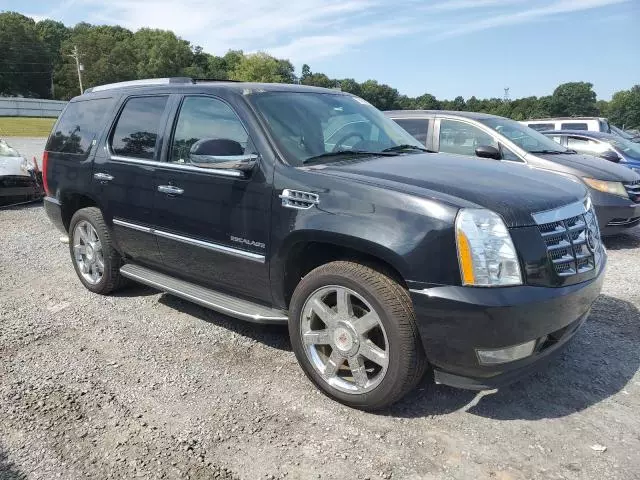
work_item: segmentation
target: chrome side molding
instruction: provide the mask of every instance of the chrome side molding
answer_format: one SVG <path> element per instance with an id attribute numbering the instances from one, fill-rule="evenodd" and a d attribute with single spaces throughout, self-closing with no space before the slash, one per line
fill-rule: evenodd
<path id="1" fill-rule="evenodd" d="M 112 223 L 119 226 L 151 234 L 160 237 L 173 240 L 187 244 L 211 250 L 217 252 L 242 258 L 260 263 L 265 263 L 265 256 L 263 255 L 234 248 L 193 238 L 180 235 L 133 223 L 114 218 Z"/>

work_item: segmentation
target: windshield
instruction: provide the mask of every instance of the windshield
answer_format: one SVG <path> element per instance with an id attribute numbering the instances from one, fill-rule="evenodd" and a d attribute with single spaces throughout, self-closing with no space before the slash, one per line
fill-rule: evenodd
<path id="1" fill-rule="evenodd" d="M 18 157 L 20 156 L 18 152 L 14 149 L 10 147 L 7 143 L 1 140 L 0 141 L 0 157 Z"/>
<path id="2" fill-rule="evenodd" d="M 567 152 L 568 150 L 549 138 L 531 128 L 509 119 L 503 118 L 486 118 L 479 121 L 502 135 L 524 150 L 530 153 Z"/>
<path id="3" fill-rule="evenodd" d="M 418 141 L 366 101 L 354 96 L 341 94 L 275 91 L 253 93 L 247 97 L 263 118 L 280 150 L 291 165 L 298 166 L 310 159 L 319 157 L 319 160 L 330 161 L 332 152 L 363 152 L 380 153 L 393 147 L 408 146 L 415 146 L 418 154 L 424 147 Z"/>
<path id="4" fill-rule="evenodd" d="M 623 153 L 624 155 L 634 159 L 635 160 L 640 160 L 640 144 L 632 142 L 622 138 L 610 139 L 610 144 L 615 148 Z"/>

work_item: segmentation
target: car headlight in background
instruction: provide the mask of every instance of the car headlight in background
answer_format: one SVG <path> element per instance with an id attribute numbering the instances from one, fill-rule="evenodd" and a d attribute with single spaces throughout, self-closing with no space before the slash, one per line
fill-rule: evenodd
<path id="1" fill-rule="evenodd" d="M 589 186 L 594 189 L 602 192 L 620 196 L 622 197 L 629 198 L 626 190 L 623 184 L 620 182 L 607 181 L 583 177 L 584 182 Z"/>
<path id="2" fill-rule="evenodd" d="M 501 217 L 492 211 L 484 209 L 463 209 L 459 211 L 456 221 L 456 239 L 459 263 L 463 285 L 488 287 L 522 285 L 522 278 L 518 257 L 509 232 Z"/>
<path id="3" fill-rule="evenodd" d="M 37 167 L 34 160 L 30 160 L 26 158 L 22 158 L 20 166 L 21 170 L 25 172 L 29 172 L 37 169 Z"/>

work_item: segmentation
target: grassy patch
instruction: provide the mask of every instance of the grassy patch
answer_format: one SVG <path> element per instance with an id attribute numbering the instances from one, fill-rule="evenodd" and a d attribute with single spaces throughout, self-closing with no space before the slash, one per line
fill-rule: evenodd
<path id="1" fill-rule="evenodd" d="M 21 137 L 48 137 L 56 118 L 26 117 L 0 117 L 0 137 L 10 137 L 14 136 Z"/>

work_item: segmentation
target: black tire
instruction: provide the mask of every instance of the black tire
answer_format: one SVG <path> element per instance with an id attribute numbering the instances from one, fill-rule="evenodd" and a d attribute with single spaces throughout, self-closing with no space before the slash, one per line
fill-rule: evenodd
<path id="1" fill-rule="evenodd" d="M 381 272 L 361 264 L 345 261 L 336 261 L 318 267 L 305 276 L 296 287 L 291 301 L 289 317 L 289 332 L 293 349 L 298 361 L 306 375 L 328 396 L 348 406 L 365 410 L 376 410 L 384 408 L 399 400 L 417 385 L 423 377 L 428 365 L 417 327 L 414 310 L 407 290 L 390 277 Z M 321 288 L 335 285 L 348 288 L 362 296 L 376 311 L 386 331 L 389 353 L 389 361 L 386 373 L 380 383 L 372 390 L 362 393 L 346 393 L 327 383 L 311 363 L 306 353 L 301 334 L 301 320 L 304 306 L 308 298 Z"/>
<path id="2" fill-rule="evenodd" d="M 106 295 L 116 290 L 124 284 L 124 279 L 120 274 L 119 270 L 122 264 L 122 259 L 119 253 L 114 248 L 109 230 L 105 223 L 100 209 L 96 207 L 88 207 L 76 211 L 70 222 L 69 233 L 69 248 L 72 261 L 75 270 L 80 280 L 87 289 L 95 293 Z M 85 280 L 78 266 L 74 253 L 74 248 L 73 235 L 77 224 L 83 220 L 91 224 L 95 230 L 102 246 L 104 269 L 102 277 L 96 284 L 92 284 Z"/>

